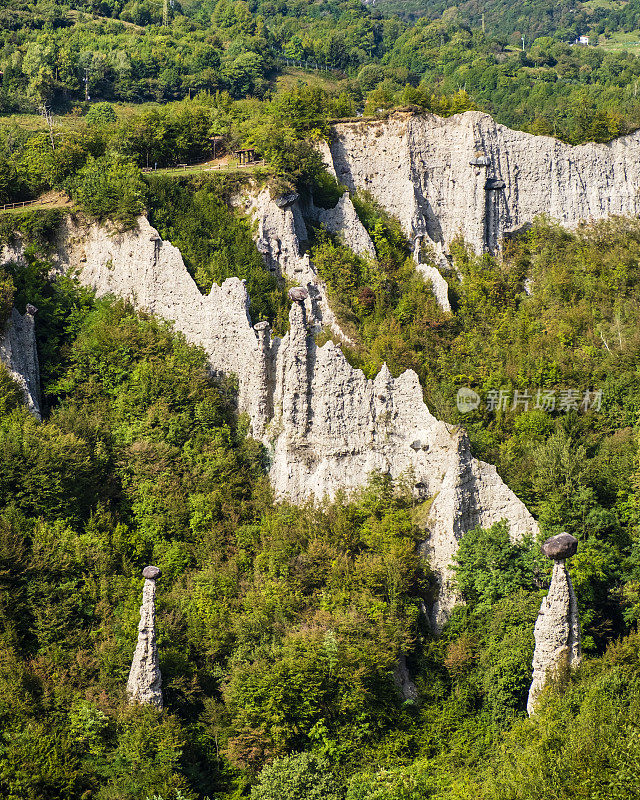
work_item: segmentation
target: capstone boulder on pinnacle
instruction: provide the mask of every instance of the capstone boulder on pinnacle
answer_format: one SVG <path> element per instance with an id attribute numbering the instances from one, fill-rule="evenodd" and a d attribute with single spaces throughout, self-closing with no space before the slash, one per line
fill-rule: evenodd
<path id="1" fill-rule="evenodd" d="M 145 579 L 154 580 L 158 579 L 162 574 L 160 569 L 156 566 L 149 565 L 144 568 L 142 574 Z"/>
<path id="2" fill-rule="evenodd" d="M 289 299 L 295 302 L 302 302 L 307 299 L 308 295 L 308 291 L 304 288 L 299 286 L 289 289 L 288 294 Z"/>
<path id="3" fill-rule="evenodd" d="M 574 555 L 577 551 L 578 541 L 575 537 L 565 532 L 564 532 L 546 540 L 541 547 L 542 553 L 549 558 L 555 560 L 564 560 Z"/>

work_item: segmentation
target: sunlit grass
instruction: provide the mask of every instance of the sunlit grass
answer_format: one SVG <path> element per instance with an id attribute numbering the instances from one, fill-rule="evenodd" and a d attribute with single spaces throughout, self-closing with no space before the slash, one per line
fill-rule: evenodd
<path id="1" fill-rule="evenodd" d="M 608 38 L 601 37 L 598 46 L 606 50 L 614 52 L 619 52 L 623 51 L 636 52 L 640 51 L 640 30 L 628 32 L 618 32 L 611 34 Z"/>

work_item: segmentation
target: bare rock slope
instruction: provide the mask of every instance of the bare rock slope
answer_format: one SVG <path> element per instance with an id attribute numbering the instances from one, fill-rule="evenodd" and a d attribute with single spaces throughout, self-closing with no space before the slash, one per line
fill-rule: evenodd
<path id="1" fill-rule="evenodd" d="M 448 568 L 459 538 L 471 527 L 507 519 L 516 538 L 537 527 L 527 509 L 499 478 L 495 468 L 472 457 L 466 433 L 437 420 L 425 406 L 417 375 L 409 370 L 394 380 L 385 366 L 373 381 L 349 365 L 339 347 L 330 342 L 319 348 L 315 343 L 305 301 L 292 303 L 289 332 L 283 339 L 271 338 L 267 323 L 252 326 L 245 287 L 238 278 L 229 279 L 203 297 L 186 269 L 178 250 L 160 237 L 145 218 L 140 218 L 137 229 L 123 234 L 99 225 L 68 226 L 62 231 L 57 254 L 61 268 L 76 270 L 80 280 L 96 289 L 99 295 L 112 294 L 131 299 L 136 306 L 172 321 L 190 342 L 203 346 L 214 369 L 239 376 L 239 407 L 250 415 L 253 435 L 263 440 L 271 455 L 271 478 L 278 496 L 299 502 L 364 485 L 373 469 L 412 480 L 416 494 L 431 502 L 424 550 L 442 581 L 442 590 L 434 612 L 434 623 L 440 624 L 454 600 Z"/>
<path id="2" fill-rule="evenodd" d="M 385 120 L 336 123 L 330 146 L 322 151 L 336 177 L 350 189 L 367 189 L 388 211 L 399 218 L 406 233 L 415 244 L 425 240 L 445 254 L 452 240 L 460 235 L 479 252 L 496 250 L 505 235 L 524 226 L 543 213 L 567 226 L 616 214 L 637 214 L 640 208 L 640 131 L 605 144 L 567 145 L 551 137 L 536 136 L 507 128 L 481 112 L 471 111 L 444 119 L 431 114 L 417 115 L 397 113 Z"/>

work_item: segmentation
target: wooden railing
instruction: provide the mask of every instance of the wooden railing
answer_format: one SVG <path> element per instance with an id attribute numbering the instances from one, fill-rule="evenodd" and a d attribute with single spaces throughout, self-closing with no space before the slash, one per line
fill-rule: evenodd
<path id="1" fill-rule="evenodd" d="M 42 205 L 54 203 L 57 201 L 54 199 L 49 199 L 47 200 L 40 200 L 24 201 L 5 204 L 0 206 L 0 211 L 9 210 L 17 208 L 21 208 L 36 205 Z"/>
<path id="2" fill-rule="evenodd" d="M 152 168 L 142 168 L 142 172 L 146 174 L 174 172 L 186 172 L 187 170 L 200 172 L 221 170 L 222 171 L 231 171 L 248 167 L 264 166 L 266 162 L 262 159 L 242 164 L 215 164 L 211 165 L 203 164 L 195 164 L 191 165 L 183 164 L 179 164 L 168 167 L 161 167 L 156 170 Z"/>
<path id="3" fill-rule="evenodd" d="M 281 52 L 275 53 L 275 57 L 283 61 L 286 65 L 309 70 L 340 73 L 342 71 L 330 66 L 305 59 L 294 58 L 287 56 Z"/>

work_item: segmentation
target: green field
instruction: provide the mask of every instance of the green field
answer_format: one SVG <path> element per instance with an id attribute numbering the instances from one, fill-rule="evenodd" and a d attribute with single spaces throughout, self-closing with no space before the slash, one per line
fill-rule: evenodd
<path id="1" fill-rule="evenodd" d="M 607 38 L 601 37 L 597 46 L 611 52 L 621 52 L 625 51 L 637 54 L 640 50 L 640 30 L 628 32 L 618 32 L 613 34 Z"/>
<path id="2" fill-rule="evenodd" d="M 0 116 L 0 128 L 11 128 L 15 126 L 27 131 L 36 132 L 46 129 L 46 124 L 41 114 L 10 114 Z M 84 127 L 84 112 L 89 110 L 91 104 L 84 104 L 85 108 L 78 106 L 78 112 L 73 113 L 55 114 L 54 119 L 56 127 L 66 130 L 78 130 Z M 149 102 L 140 104 L 126 103 L 112 103 L 118 119 L 125 120 L 133 117 L 151 109 L 159 108 L 163 105 L 155 102 Z"/>
<path id="3" fill-rule="evenodd" d="M 286 91 L 290 91 L 302 81 L 310 86 L 319 87 L 327 91 L 341 91 L 343 87 L 347 85 L 347 80 L 334 72 L 313 71 L 295 67 L 284 67 L 275 81 L 275 85 L 276 93 Z"/>
<path id="4" fill-rule="evenodd" d="M 594 11 L 599 9 L 612 10 L 619 9 L 627 5 L 627 0 L 587 0 L 587 2 L 582 3 L 582 8 Z"/>

